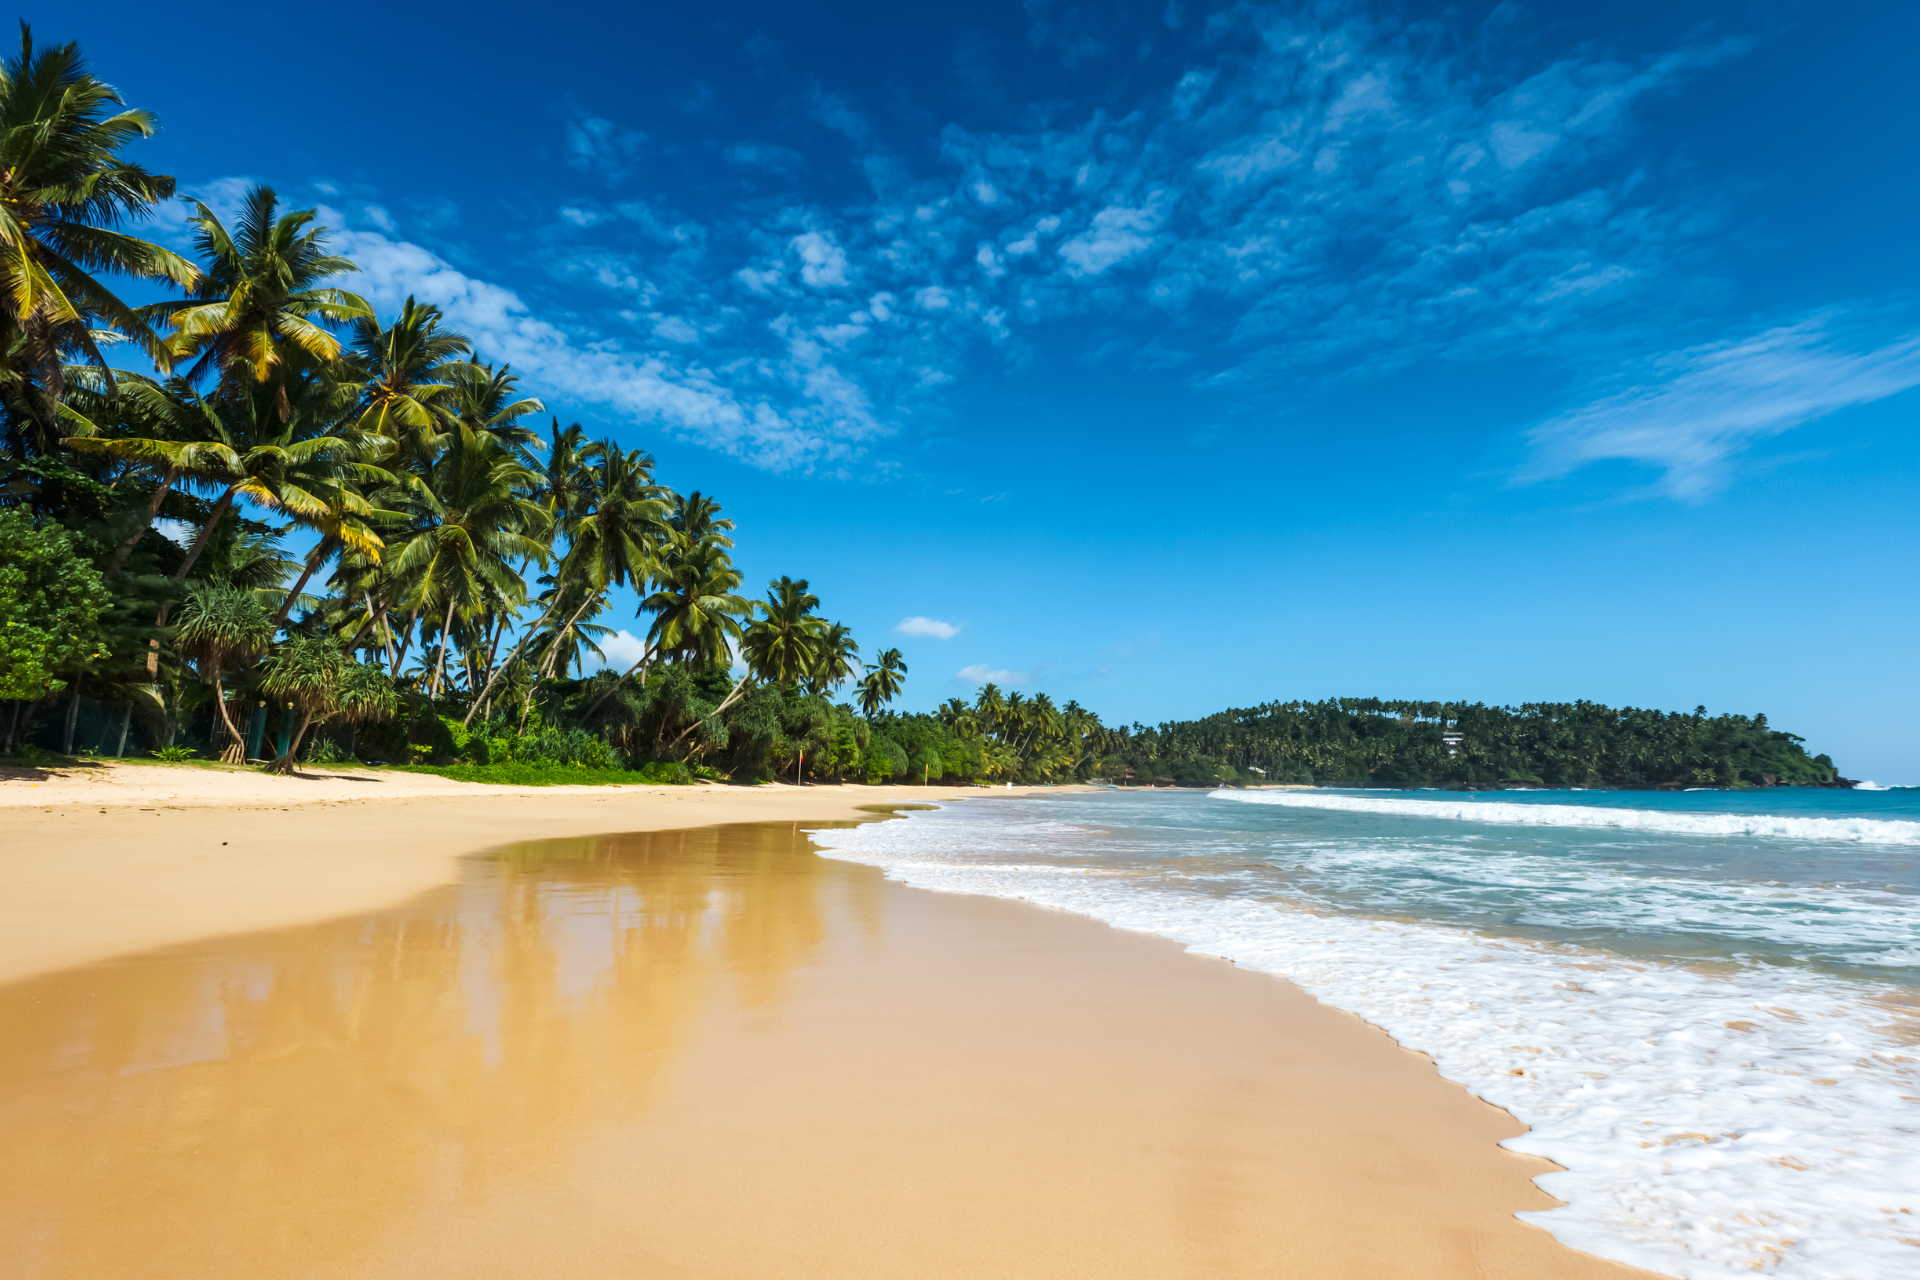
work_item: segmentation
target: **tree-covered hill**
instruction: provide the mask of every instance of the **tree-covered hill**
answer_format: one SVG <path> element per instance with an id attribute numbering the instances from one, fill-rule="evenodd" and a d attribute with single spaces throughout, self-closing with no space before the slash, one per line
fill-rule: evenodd
<path id="1" fill-rule="evenodd" d="M 1798 736 L 1771 728 L 1764 714 L 1708 716 L 1703 706 L 1690 713 L 1607 707 L 1594 703 L 1529 703 L 1517 707 L 1351 698 L 1312 702 L 1272 703 L 1126 731 L 1108 754 L 1114 780 L 1156 778 L 1199 786 L 1212 779 L 1375 786 L 1495 786 L 1506 784 L 1632 788 L 1755 785 L 1846 785 L 1828 755 L 1808 756 Z"/>

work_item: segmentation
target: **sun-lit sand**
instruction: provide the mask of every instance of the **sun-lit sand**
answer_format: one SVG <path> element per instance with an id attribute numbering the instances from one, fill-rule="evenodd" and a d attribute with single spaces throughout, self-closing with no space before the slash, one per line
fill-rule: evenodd
<path id="1" fill-rule="evenodd" d="M 1079 917 L 1006 901 L 919 891 L 811 853 L 800 821 L 708 826 L 748 818 L 848 819 L 864 804 L 941 794 L 913 787 L 487 794 L 403 776 L 388 799 L 338 799 L 338 780 L 302 792 L 250 790 L 269 779 L 168 780 L 130 769 L 125 781 L 2 786 L 10 894 L 0 897 L 0 941 L 12 980 L 0 992 L 0 1274 L 41 1278 L 818 1277 L 1624 1277 L 1641 1274 L 1570 1251 L 1510 1215 L 1553 1203 L 1527 1180 L 1549 1166 L 1495 1145 L 1522 1128 L 1371 1027 L 1280 981 Z M 461 859 L 530 836 L 577 836 Z"/>
<path id="2" fill-rule="evenodd" d="M 109 764 L 54 772 L 0 769 L 0 877 L 0 982 L 162 945 L 242 931 L 283 926 L 381 907 L 453 879 L 462 856 L 509 842 L 543 837 L 665 829 L 770 818 L 839 819 L 857 816 L 862 805 L 988 794 L 980 788 L 830 786 L 504 787 L 457 782 L 435 776 L 370 770 L 309 770 L 291 780 L 249 770 Z"/>

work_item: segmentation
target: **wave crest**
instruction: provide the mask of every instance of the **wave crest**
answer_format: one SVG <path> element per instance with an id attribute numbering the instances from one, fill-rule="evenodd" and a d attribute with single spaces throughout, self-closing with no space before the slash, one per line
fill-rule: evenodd
<path id="1" fill-rule="evenodd" d="M 1858 818 L 1826 818 L 1727 813 L 1682 813 L 1558 804 L 1521 804 L 1497 801 L 1447 801 L 1337 795 L 1315 792 L 1246 792 L 1222 790 L 1210 793 L 1210 798 L 1307 809 L 1505 825 L 1631 830 L 1690 836 L 1751 837 L 1898 845 L 1920 845 L 1920 822 Z"/>

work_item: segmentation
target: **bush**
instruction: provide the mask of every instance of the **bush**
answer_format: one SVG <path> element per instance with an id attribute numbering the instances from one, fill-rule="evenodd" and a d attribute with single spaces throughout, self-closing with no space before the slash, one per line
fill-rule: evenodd
<path id="1" fill-rule="evenodd" d="M 633 775 L 638 781 L 663 785 L 691 785 L 695 778 L 684 761 L 655 761 L 645 765 Z"/>
<path id="2" fill-rule="evenodd" d="M 196 753 L 190 748 L 175 745 L 157 748 L 149 752 L 153 757 L 167 763 L 176 763 L 185 761 L 194 757 Z"/>

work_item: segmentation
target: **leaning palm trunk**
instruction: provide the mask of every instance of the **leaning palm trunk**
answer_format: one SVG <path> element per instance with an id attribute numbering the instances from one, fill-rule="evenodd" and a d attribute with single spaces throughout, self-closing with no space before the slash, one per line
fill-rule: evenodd
<path id="1" fill-rule="evenodd" d="M 463 721 L 463 726 L 469 726 L 481 706 L 488 698 L 501 675 L 519 654 L 529 639 L 538 633 L 559 606 L 561 591 L 556 583 L 554 603 L 545 611 L 535 625 L 521 636 L 503 662 L 490 673 L 487 682 L 474 698 Z"/>
<path id="2" fill-rule="evenodd" d="M 184 581 L 205 548 L 212 534 L 231 507 L 235 497 L 235 488 L 229 487 L 216 504 L 206 523 L 173 576 L 173 582 L 177 584 Z M 150 641 L 147 659 L 147 670 L 150 679 L 157 679 L 160 644 L 157 638 Z M 153 623 L 156 629 L 166 627 L 173 601 L 162 601 Z"/>
<path id="3" fill-rule="evenodd" d="M 332 537 L 324 537 L 309 556 L 301 576 L 287 593 L 274 619 L 276 629 L 285 624 L 290 614 L 291 609 L 308 582 L 321 564 L 333 541 Z"/>
<path id="4" fill-rule="evenodd" d="M 168 469 L 154 493 L 142 520 L 132 534 L 116 550 L 107 567 L 107 575 L 111 577 L 119 574 L 133 551 L 151 527 L 167 494 L 181 474 L 181 469 L 176 466 Z"/>
<path id="5" fill-rule="evenodd" d="M 303 712 L 300 724 L 290 739 L 286 753 L 277 757 L 268 765 L 268 771 L 276 774 L 291 775 L 303 740 L 315 717 L 311 711 Z"/>
<path id="6" fill-rule="evenodd" d="M 742 676 L 720 705 L 707 715 L 695 718 L 666 746 L 670 750 L 677 746 L 697 727 L 707 721 L 716 719 L 737 700 L 751 676 L 750 672 L 746 675 Z"/>
<path id="7" fill-rule="evenodd" d="M 631 666 L 606 690 L 599 696 L 583 715 L 583 720 L 588 718 L 638 671 L 642 670 L 658 653 L 656 649 L 650 647 L 644 650 L 640 658 Z"/>
<path id="8" fill-rule="evenodd" d="M 551 678 L 553 665 L 561 650 L 562 643 L 579 619 L 596 600 L 594 593 L 589 593 L 588 597 L 559 630 L 549 644 L 547 653 L 544 657 L 540 671 L 540 679 Z"/>

